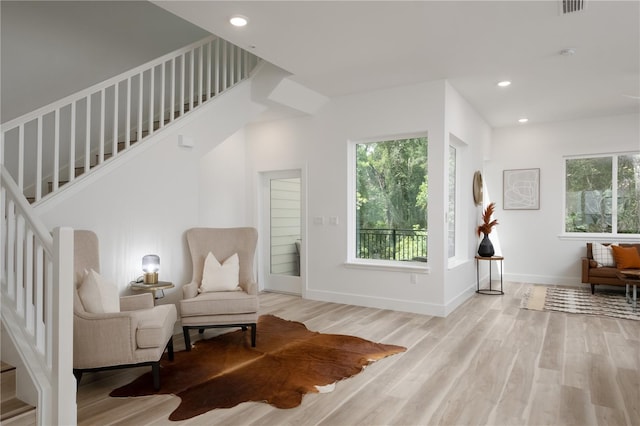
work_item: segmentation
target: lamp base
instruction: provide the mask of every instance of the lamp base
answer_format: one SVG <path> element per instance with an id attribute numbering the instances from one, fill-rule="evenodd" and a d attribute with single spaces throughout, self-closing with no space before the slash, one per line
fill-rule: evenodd
<path id="1" fill-rule="evenodd" d="M 147 284 L 157 284 L 158 282 L 158 272 L 150 272 L 148 273 L 144 273 L 144 283 Z"/>

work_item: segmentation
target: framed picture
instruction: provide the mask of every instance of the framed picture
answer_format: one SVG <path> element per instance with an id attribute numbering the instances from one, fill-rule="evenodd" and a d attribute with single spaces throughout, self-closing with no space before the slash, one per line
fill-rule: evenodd
<path id="1" fill-rule="evenodd" d="M 540 208 L 540 168 L 526 169 L 503 170 L 503 208 L 506 210 L 536 210 Z"/>

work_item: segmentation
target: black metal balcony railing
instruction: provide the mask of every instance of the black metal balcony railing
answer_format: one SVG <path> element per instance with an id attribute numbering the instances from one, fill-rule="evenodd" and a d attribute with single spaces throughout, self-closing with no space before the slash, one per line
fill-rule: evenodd
<path id="1" fill-rule="evenodd" d="M 393 229 L 382 229 L 362 228 L 357 231 L 356 254 L 357 258 L 368 259 L 399 260 L 407 261 L 409 260 L 426 261 L 427 255 L 427 230 Z"/>

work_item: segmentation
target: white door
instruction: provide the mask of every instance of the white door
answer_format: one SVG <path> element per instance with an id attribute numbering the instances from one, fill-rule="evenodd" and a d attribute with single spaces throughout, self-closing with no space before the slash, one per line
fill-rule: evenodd
<path id="1" fill-rule="evenodd" d="M 262 221 L 261 219 L 261 272 L 264 290 L 301 295 L 301 272 L 303 272 L 302 246 L 303 189 L 300 169 L 287 171 L 267 172 L 261 174 Z"/>

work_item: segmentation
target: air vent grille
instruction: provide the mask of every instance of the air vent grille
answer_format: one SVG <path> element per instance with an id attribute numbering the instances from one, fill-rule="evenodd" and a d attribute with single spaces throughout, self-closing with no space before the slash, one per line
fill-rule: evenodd
<path id="1" fill-rule="evenodd" d="M 562 0 L 561 9 L 561 14 L 565 14 L 582 11 L 586 8 L 586 0 Z"/>

